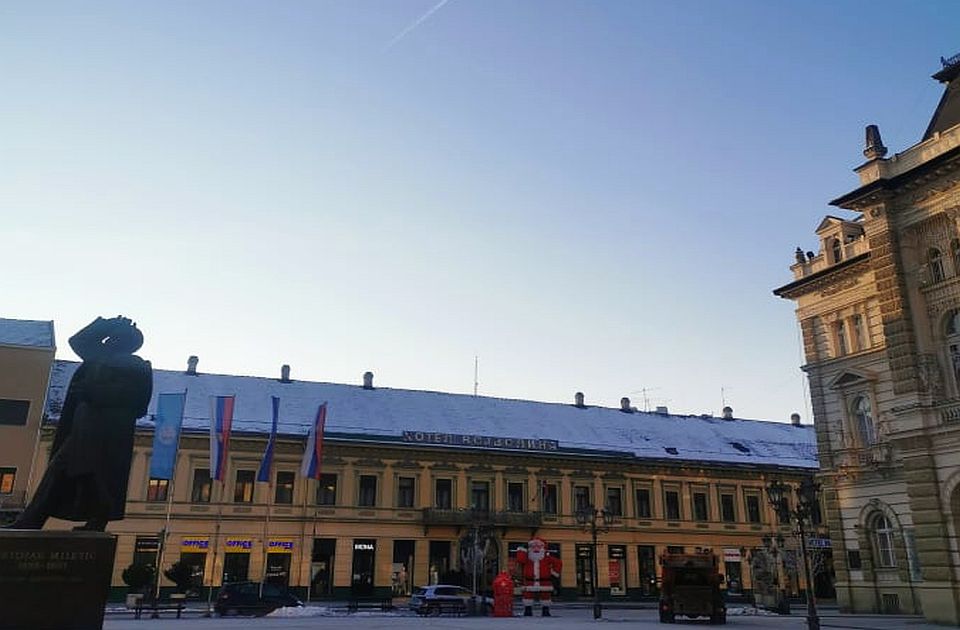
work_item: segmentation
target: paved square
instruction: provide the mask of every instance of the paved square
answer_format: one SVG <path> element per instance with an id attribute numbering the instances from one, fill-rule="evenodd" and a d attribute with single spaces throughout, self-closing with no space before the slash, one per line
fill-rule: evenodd
<path id="1" fill-rule="evenodd" d="M 110 614 L 104 626 L 105 630 L 224 630 L 236 628 L 255 628 L 285 630 L 329 629 L 360 630 L 490 630 L 498 628 L 518 630 L 525 628 L 537 630 L 566 630 L 591 626 L 612 624 L 635 629 L 660 629 L 688 627 L 711 627 L 707 621 L 684 620 L 675 625 L 659 624 L 656 610 L 608 609 L 601 620 L 594 620 L 590 608 L 557 608 L 551 618 L 534 617 L 492 618 L 446 617 L 424 618 L 403 612 L 393 613 L 358 613 L 351 615 L 327 611 L 319 608 L 307 609 L 292 617 L 271 616 L 260 618 L 201 618 L 192 613 L 181 621 L 169 616 L 156 620 L 147 619 L 135 620 L 126 614 Z M 940 628 L 923 622 L 919 618 L 903 616 L 849 616 L 832 612 L 821 616 L 821 627 L 826 628 L 862 630 L 907 629 L 916 630 Z M 798 611 L 789 616 L 740 615 L 732 608 L 726 628 L 770 628 L 803 630 L 806 626 L 805 618 Z"/>

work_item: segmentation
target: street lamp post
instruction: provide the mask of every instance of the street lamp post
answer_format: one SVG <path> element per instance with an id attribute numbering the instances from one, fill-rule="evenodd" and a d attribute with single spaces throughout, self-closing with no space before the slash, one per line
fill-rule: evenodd
<path id="1" fill-rule="evenodd" d="M 605 508 L 596 508 L 592 505 L 587 505 L 578 510 L 575 515 L 577 521 L 584 531 L 590 531 L 592 539 L 592 576 L 591 583 L 594 601 L 593 608 L 593 619 L 599 619 L 602 615 L 602 609 L 599 598 L 598 582 L 598 554 L 597 550 L 598 544 L 598 534 L 609 532 L 611 526 L 615 521 L 615 516 Z"/>
<path id="2" fill-rule="evenodd" d="M 805 524 L 810 517 L 816 505 L 820 486 L 812 477 L 805 477 L 795 489 L 797 499 L 796 508 L 791 510 L 789 504 L 789 493 L 792 487 L 776 479 L 768 485 L 767 490 L 768 500 L 782 522 L 790 522 L 795 519 L 800 542 L 806 583 L 807 617 L 807 626 L 809 630 L 820 630 L 820 625 L 813 592 L 813 582 L 807 550 L 807 545 Z"/>

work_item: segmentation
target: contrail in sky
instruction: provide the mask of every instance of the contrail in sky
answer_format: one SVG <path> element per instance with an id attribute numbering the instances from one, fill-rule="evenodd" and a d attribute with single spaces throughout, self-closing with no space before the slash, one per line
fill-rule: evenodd
<path id="1" fill-rule="evenodd" d="M 451 0 L 440 0 L 438 3 L 428 10 L 387 43 L 383 51 L 389 50 L 391 48 L 407 35 L 431 17 L 436 12 L 449 2 Z"/>

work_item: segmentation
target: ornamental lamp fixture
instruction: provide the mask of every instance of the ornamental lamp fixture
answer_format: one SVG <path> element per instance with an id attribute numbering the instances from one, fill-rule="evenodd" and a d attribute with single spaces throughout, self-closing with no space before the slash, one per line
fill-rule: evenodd
<path id="1" fill-rule="evenodd" d="M 769 503 L 774 509 L 781 522 L 790 522 L 790 511 L 788 498 L 791 487 L 779 480 L 774 480 L 766 488 Z"/>
<path id="2" fill-rule="evenodd" d="M 813 477 L 805 477 L 801 482 L 796 491 L 800 504 L 804 509 L 808 515 L 813 505 L 817 504 L 820 488 L 820 484 L 814 481 Z"/>

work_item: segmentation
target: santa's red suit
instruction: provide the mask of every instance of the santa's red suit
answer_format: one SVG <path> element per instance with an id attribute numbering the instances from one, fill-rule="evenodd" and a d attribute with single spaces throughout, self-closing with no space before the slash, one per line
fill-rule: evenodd
<path id="1" fill-rule="evenodd" d="M 534 599 L 538 599 L 541 605 L 543 616 L 550 616 L 549 608 L 554 588 L 553 583 L 554 578 L 559 579 L 562 566 L 561 560 L 549 555 L 546 542 L 538 536 L 529 541 L 527 548 L 519 548 L 517 552 L 516 561 L 522 569 L 524 584 L 522 588 L 522 599 L 524 607 L 524 616 L 531 616 Z"/>

